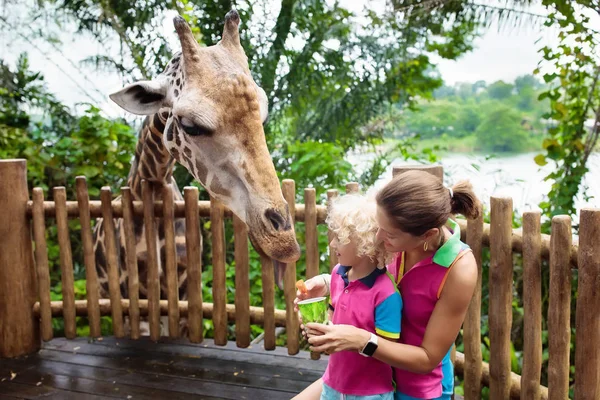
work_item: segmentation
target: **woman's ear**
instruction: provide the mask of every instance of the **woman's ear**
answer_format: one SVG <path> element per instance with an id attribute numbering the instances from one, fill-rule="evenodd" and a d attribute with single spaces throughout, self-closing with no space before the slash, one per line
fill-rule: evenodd
<path id="1" fill-rule="evenodd" d="M 423 234 L 421 238 L 425 241 L 430 242 L 433 238 L 438 237 L 440 233 L 440 229 L 438 228 L 433 228 L 431 229 L 430 229 Z"/>

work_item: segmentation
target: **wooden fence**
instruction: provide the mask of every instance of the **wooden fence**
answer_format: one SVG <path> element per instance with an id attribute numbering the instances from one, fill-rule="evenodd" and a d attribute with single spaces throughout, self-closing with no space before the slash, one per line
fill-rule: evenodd
<path id="1" fill-rule="evenodd" d="M 129 188 L 122 188 L 120 201 L 115 201 L 109 188 L 102 189 L 100 202 L 89 200 L 85 178 L 79 176 L 76 181 L 77 201 L 67 201 L 65 187 L 53 188 L 53 202 L 44 201 L 43 190 L 35 188 L 30 199 L 27 187 L 26 162 L 22 160 L 0 160 L 0 340 L 0 358 L 17 356 L 37 351 L 41 340 L 53 339 L 52 318 L 63 317 L 66 338 L 76 337 L 75 316 L 88 316 L 91 337 L 100 337 L 100 316 L 111 315 L 115 337 L 124 337 L 123 316 L 129 316 L 132 338 L 139 338 L 139 317 L 148 317 L 151 338 L 160 338 L 159 317 L 168 316 L 169 335 L 177 337 L 179 318 L 188 317 L 190 327 L 189 340 L 196 343 L 203 340 L 202 319 L 213 319 L 215 344 L 226 345 L 228 322 L 235 322 L 236 346 L 247 347 L 250 343 L 250 323 L 264 326 L 264 348 L 275 349 L 275 326 L 286 326 L 288 354 L 299 352 L 298 318 L 293 312 L 294 286 L 297 277 L 295 264 L 287 264 L 284 279 L 286 310 L 276 310 L 273 265 L 269 259 L 262 259 L 263 307 L 249 305 L 249 264 L 247 227 L 216 201 L 198 201 L 198 190 L 192 187 L 184 188 L 184 202 L 174 201 L 169 188 L 162 189 L 164 201 L 154 202 L 148 184 L 144 183 L 143 202 L 132 201 Z M 579 243 L 572 244 L 570 218 L 560 215 L 552 219 L 552 236 L 540 234 L 540 213 L 524 212 L 522 230 L 512 229 L 512 199 L 492 197 L 490 224 L 481 220 L 459 220 L 463 237 L 473 250 L 479 266 L 479 283 L 468 312 L 463 331 L 464 353 L 455 354 L 456 373 L 464 377 L 465 399 L 480 399 L 482 386 L 489 386 L 491 400 L 520 399 L 568 399 L 571 337 L 571 280 L 573 271 L 577 270 L 575 362 L 575 399 L 598 400 L 600 395 L 600 209 L 581 209 Z M 327 206 L 317 204 L 314 189 L 304 189 L 304 204 L 295 204 L 296 187 L 292 180 L 283 180 L 282 189 L 295 221 L 305 223 L 306 276 L 311 277 L 320 272 L 317 225 L 325 222 Z M 513 290 L 513 256 L 516 252 L 523 255 L 524 343 L 522 377 L 512 373 L 510 355 Z M 108 221 L 106 241 L 110 299 L 99 299 L 90 220 L 99 217 Z M 75 301 L 73 285 L 73 263 L 67 221 L 75 217 L 80 221 L 88 300 Z M 138 276 L 134 249 L 132 219 L 143 216 L 149 253 L 148 300 L 138 299 Z M 201 264 L 199 228 L 200 218 L 210 218 L 213 255 L 213 304 L 202 300 Z M 46 238 L 47 218 L 55 219 L 58 232 L 63 301 L 51 302 Z M 188 301 L 178 301 L 173 220 L 186 217 L 186 240 L 188 263 Z M 542 368 L 542 262 L 549 259 L 550 283 L 548 322 L 549 341 L 548 388 L 539 385 Z M 123 218 L 126 238 L 126 259 L 130 299 L 120 299 L 115 236 L 112 232 L 112 218 Z M 224 218 L 233 218 L 235 250 L 235 304 L 226 304 Z M 164 218 L 168 299 L 159 299 L 156 239 L 156 218 Z M 487 284 L 489 291 L 489 313 L 490 365 L 482 362 L 481 339 L 481 286 Z M 482 282 L 482 247 L 490 248 L 489 282 Z M 442 167 L 421 167 L 441 178 Z M 346 189 L 349 193 L 359 191 L 358 184 L 350 183 Z M 336 264 L 334 254 L 330 259 L 328 270 Z M 338 195 L 331 189 L 327 194 L 329 200 Z M 400 173 L 410 168 L 397 168 L 393 173 Z"/>

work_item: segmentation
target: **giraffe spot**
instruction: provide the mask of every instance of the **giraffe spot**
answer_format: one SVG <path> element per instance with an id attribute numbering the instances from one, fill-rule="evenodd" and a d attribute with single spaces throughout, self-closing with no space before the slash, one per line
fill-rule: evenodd
<path id="1" fill-rule="evenodd" d="M 177 76 L 176 75 L 176 72 L 174 72 L 170 75 L 173 77 Z"/>
<path id="2" fill-rule="evenodd" d="M 182 79 L 178 78 L 177 77 L 176 84 L 178 87 L 181 86 L 181 80 Z"/>
<path id="3" fill-rule="evenodd" d="M 181 144 L 182 144 L 180 135 L 179 131 L 175 133 L 175 141 L 177 146 L 181 146 Z"/>
<path id="4" fill-rule="evenodd" d="M 168 119 L 169 115 L 169 111 L 163 111 L 161 114 L 162 119 L 166 121 Z"/>
<path id="5" fill-rule="evenodd" d="M 211 183 L 210 187 L 211 191 L 218 195 L 225 196 L 223 197 L 228 197 L 231 195 L 231 191 L 225 188 L 219 179 L 217 175 L 215 175 Z"/>
<path id="6" fill-rule="evenodd" d="M 178 89 L 174 89 L 174 93 L 175 97 L 178 97 L 179 95 L 179 91 Z"/>
<path id="7" fill-rule="evenodd" d="M 184 153 L 187 157 L 191 158 L 192 156 L 192 151 L 189 147 L 185 147 L 184 149 Z"/>
<path id="8" fill-rule="evenodd" d="M 153 124 L 156 129 L 160 132 L 163 132 L 165 127 L 163 120 L 161 120 L 161 117 L 158 113 L 154 115 L 153 120 Z"/>
<path id="9" fill-rule="evenodd" d="M 167 140 L 169 141 L 173 141 L 173 123 L 171 123 L 168 128 L 166 134 L 167 132 Z"/>
<path id="10" fill-rule="evenodd" d="M 197 177 L 203 184 L 204 182 L 205 184 L 208 172 L 208 171 L 206 167 L 198 161 L 196 163 L 197 173 Z"/>
<path id="11" fill-rule="evenodd" d="M 172 148 L 174 149 L 171 149 L 171 153 L 174 159 L 178 160 L 178 161 L 180 160 L 180 156 L 179 152 L 176 148 Z"/>

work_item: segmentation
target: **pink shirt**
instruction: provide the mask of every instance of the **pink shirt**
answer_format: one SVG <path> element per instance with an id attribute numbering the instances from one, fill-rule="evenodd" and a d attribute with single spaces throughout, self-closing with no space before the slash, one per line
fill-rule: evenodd
<path id="1" fill-rule="evenodd" d="M 402 253 L 388 266 L 388 270 L 395 278 L 404 302 L 402 317 L 402 334 L 399 342 L 409 345 L 421 346 L 429 320 L 439 298 L 448 273 L 455 262 L 470 250 L 468 246 L 460 241 L 460 227 L 450 219 L 449 223 L 453 231 L 453 235 L 434 255 L 415 264 L 409 271 L 404 274 L 404 257 Z M 430 374 L 419 374 L 396 368 L 395 373 L 396 390 L 402 394 L 421 399 L 430 399 L 453 393 L 454 373 L 450 358 L 450 348 L 443 360 Z"/>
<path id="2" fill-rule="evenodd" d="M 385 269 L 376 269 L 369 276 L 352 282 L 348 282 L 348 272 L 351 267 L 342 266 L 338 264 L 334 269 L 331 276 L 330 293 L 334 324 L 349 324 L 391 339 L 397 339 L 400 333 L 400 325 L 402 309 L 402 300 L 397 290 L 393 279 Z M 393 391 L 393 371 L 389 365 L 370 357 L 365 357 L 356 352 L 344 351 L 330 355 L 328 365 L 323 377 L 324 383 L 341 393 L 351 395 L 374 395 L 386 393 Z"/>

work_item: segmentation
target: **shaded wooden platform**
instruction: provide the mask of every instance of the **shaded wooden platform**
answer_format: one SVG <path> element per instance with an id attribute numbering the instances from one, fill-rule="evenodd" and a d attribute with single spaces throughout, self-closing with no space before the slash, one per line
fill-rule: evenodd
<path id="1" fill-rule="evenodd" d="M 72 340 L 58 338 L 44 344 L 39 353 L 24 358 L 0 361 L 0 400 L 29 399 L 136 399 L 289 399 L 322 375 L 326 367 L 327 356 L 317 361 L 310 360 L 308 351 L 289 357 L 286 348 L 278 348 L 273 351 L 265 351 L 261 345 L 239 350 L 233 342 L 225 346 L 216 346 L 210 339 L 197 345 L 181 340 L 176 341 L 165 339 L 156 344 L 147 339 L 134 340 L 109 338 L 93 341 L 83 338 Z"/>

